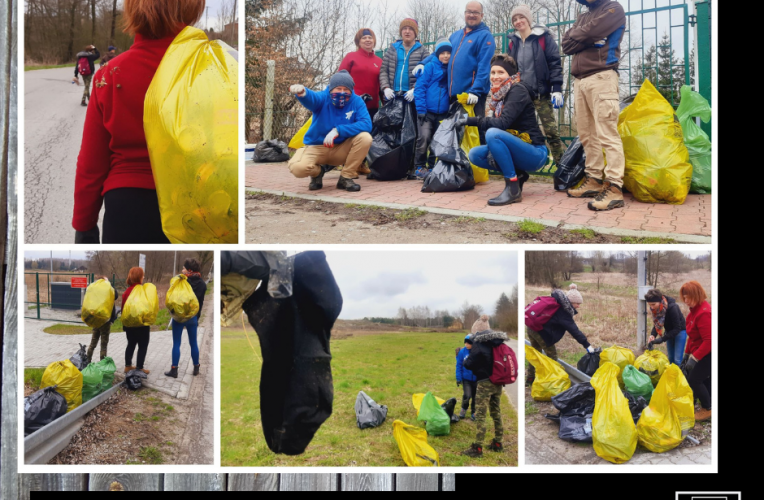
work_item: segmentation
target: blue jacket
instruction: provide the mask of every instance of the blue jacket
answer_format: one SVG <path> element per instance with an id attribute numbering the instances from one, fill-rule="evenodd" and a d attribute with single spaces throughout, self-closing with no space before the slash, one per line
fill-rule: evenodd
<path id="1" fill-rule="evenodd" d="M 307 89 L 305 97 L 297 97 L 300 103 L 313 113 L 312 122 L 304 138 L 304 145 L 323 145 L 324 138 L 335 127 L 340 135 L 333 141 L 336 145 L 363 132 L 371 132 L 372 128 L 371 119 L 364 101 L 357 94 L 352 94 L 349 102 L 342 108 L 335 107 L 331 101 L 330 90 L 328 86 L 323 92 L 317 92 Z"/>
<path id="2" fill-rule="evenodd" d="M 424 69 L 423 73 L 418 77 L 414 92 L 417 114 L 425 114 L 428 112 L 440 114 L 448 112 L 449 106 L 449 97 L 447 87 L 447 65 L 442 63 L 436 58 L 430 60 Z"/>
<path id="3" fill-rule="evenodd" d="M 456 358 L 456 378 L 457 382 L 470 381 L 476 381 L 477 377 L 469 370 L 463 366 L 464 361 L 471 351 L 464 346 L 459 352 Z"/>

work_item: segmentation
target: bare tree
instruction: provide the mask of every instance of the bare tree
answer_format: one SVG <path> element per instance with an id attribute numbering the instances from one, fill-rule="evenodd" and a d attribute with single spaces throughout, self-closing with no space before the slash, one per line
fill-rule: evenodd
<path id="1" fill-rule="evenodd" d="M 437 38 L 441 36 L 449 37 L 463 22 L 463 17 L 460 13 L 461 9 L 452 8 L 450 4 L 445 3 L 438 0 L 408 0 L 407 16 L 417 20 L 419 28 L 419 38 L 423 43 L 436 41 Z"/>

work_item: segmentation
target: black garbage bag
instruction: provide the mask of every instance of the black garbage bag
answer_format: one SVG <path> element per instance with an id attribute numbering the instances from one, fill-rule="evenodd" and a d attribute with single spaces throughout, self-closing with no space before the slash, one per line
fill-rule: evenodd
<path id="1" fill-rule="evenodd" d="M 433 169 L 424 180 L 421 192 L 444 192 L 468 190 L 475 188 L 475 182 L 471 166 L 464 167 L 438 160 Z"/>
<path id="2" fill-rule="evenodd" d="M 448 116 L 443 120 L 434 135 L 431 145 L 432 154 L 436 155 L 438 159 L 434 167 L 424 180 L 421 192 L 446 192 L 474 189 L 475 183 L 472 169 L 467 155 L 461 146 L 464 131 L 464 127 L 454 125 L 457 119 L 467 114 L 461 104 L 455 102 L 450 106 Z"/>
<path id="3" fill-rule="evenodd" d="M 387 406 L 378 404 L 361 390 L 356 397 L 355 407 L 357 426 L 361 429 L 377 427 L 381 425 L 385 420 L 387 415 L 388 410 Z"/>
<path id="4" fill-rule="evenodd" d="M 582 372 L 590 376 L 590 377 L 594 375 L 599 366 L 600 359 L 600 355 L 602 351 L 602 348 L 598 348 L 592 353 L 587 353 L 578 361 L 577 365 L 577 369 Z"/>
<path id="5" fill-rule="evenodd" d="M 57 386 L 49 386 L 34 393 L 24 399 L 24 433 L 25 437 L 31 434 L 67 413 L 68 407 L 65 397 L 55 390 Z"/>
<path id="6" fill-rule="evenodd" d="M 561 158 L 554 176 L 553 184 L 556 191 L 564 191 L 575 186 L 584 176 L 585 170 L 585 163 L 586 157 L 583 146 L 578 137 L 576 137 Z"/>
<path id="7" fill-rule="evenodd" d="M 133 369 L 126 374 L 125 379 L 125 386 L 132 390 L 136 390 L 142 387 L 142 379 L 147 379 L 147 374 L 141 370 L 137 369 Z"/>
<path id="8" fill-rule="evenodd" d="M 381 180 L 398 180 L 404 178 L 409 170 L 413 165 L 417 134 L 416 112 L 414 104 L 405 100 L 400 94 L 379 109 L 373 120 L 372 137 L 372 143 L 366 158 L 370 171 L 370 178 Z"/>
<path id="9" fill-rule="evenodd" d="M 456 414 L 454 414 L 450 416 L 451 423 L 458 423 L 460 420 L 459 416 Z"/>
<path id="10" fill-rule="evenodd" d="M 560 419 L 560 428 L 558 434 L 559 438 L 567 441 L 576 442 L 592 443 L 592 418 L 593 412 L 582 416 L 576 414 L 566 415 L 562 415 Z"/>
<path id="11" fill-rule="evenodd" d="M 260 141 L 255 147 L 253 159 L 256 162 L 284 162 L 290 159 L 287 143 L 277 140 Z"/>
<path id="12" fill-rule="evenodd" d="M 445 410 L 449 417 L 450 419 L 454 414 L 454 410 L 457 403 L 457 402 L 456 398 L 450 398 L 441 405 L 441 407 Z"/>
<path id="13" fill-rule="evenodd" d="M 628 399 L 629 408 L 631 413 L 635 424 L 637 423 L 640 417 L 643 410 L 648 406 L 648 402 L 641 396 L 636 397 L 628 392 L 624 390 L 622 390 L 623 395 Z"/>
<path id="14" fill-rule="evenodd" d="M 588 413 L 592 413 L 595 401 L 595 391 L 589 382 L 574 384 L 571 388 L 551 398 L 552 404 L 563 414 L 576 414 L 580 415 Z"/>
<path id="15" fill-rule="evenodd" d="M 84 344 L 80 344 L 80 349 L 68 360 L 74 364 L 77 369 L 81 371 L 89 364 L 87 360 L 87 354 L 86 347 Z"/>

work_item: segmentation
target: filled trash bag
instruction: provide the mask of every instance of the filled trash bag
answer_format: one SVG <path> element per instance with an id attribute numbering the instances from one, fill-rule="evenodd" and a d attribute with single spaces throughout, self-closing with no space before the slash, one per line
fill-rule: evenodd
<path id="1" fill-rule="evenodd" d="M 147 91 L 144 103 L 144 130 L 156 189 L 164 234 L 173 243 L 238 243 L 238 63 L 231 53 L 231 48 L 219 40 L 209 41 L 204 31 L 187 25 L 175 38 L 166 51 Z"/>
<path id="2" fill-rule="evenodd" d="M 666 370 L 654 392 L 648 407 L 644 409 L 636 427 L 639 443 L 649 450 L 658 453 L 665 452 L 679 445 L 686 434 L 685 432 L 695 426 L 693 393 L 680 369 L 677 365 L 672 364 Z"/>
<path id="3" fill-rule="evenodd" d="M 636 428 L 629 407 L 628 401 L 622 393 L 618 383 L 619 367 L 613 363 L 605 362 L 597 371 L 590 381 L 596 392 L 595 403 L 592 419 L 592 430 L 593 446 L 596 454 L 604 459 L 617 464 L 626 462 L 631 458 L 636 448 L 637 442 Z"/>
<path id="4" fill-rule="evenodd" d="M 57 392 L 61 394 L 66 400 L 67 404 L 67 413 L 82 404 L 83 374 L 70 360 L 52 362 L 46 369 L 43 374 L 40 386 L 41 389 L 48 387 L 56 387 Z"/>
<path id="5" fill-rule="evenodd" d="M 438 454 L 427 442 L 427 433 L 425 429 L 420 428 L 406 424 L 398 419 L 393 422 L 393 435 L 405 464 L 410 467 L 426 467 L 439 466 L 439 458 Z"/>
<path id="6" fill-rule="evenodd" d="M 454 410 L 456 406 L 457 402 L 457 398 L 450 398 L 445 402 L 440 405 L 443 409 L 452 420 L 453 421 Z"/>
<path id="7" fill-rule="evenodd" d="M 577 365 L 577 369 L 582 372 L 591 377 L 596 371 L 599 367 L 600 361 L 600 357 L 602 350 L 601 348 L 598 348 L 592 353 L 587 352 L 578 362 Z"/>
<path id="8" fill-rule="evenodd" d="M 450 434 L 450 417 L 432 394 L 431 392 L 427 392 L 423 398 L 417 418 L 418 421 L 426 421 L 425 427 L 428 434 L 437 436 Z"/>
<path id="9" fill-rule="evenodd" d="M 65 397 L 56 391 L 56 386 L 51 386 L 39 390 L 32 394 L 24 398 L 24 433 L 25 437 L 35 432 L 55 420 L 66 414 L 68 406 Z"/>
<path id="10" fill-rule="evenodd" d="M 136 390 L 142 387 L 142 379 L 147 379 L 148 375 L 142 371 L 137 369 L 133 369 L 125 375 L 125 385 L 128 389 L 132 390 Z"/>
<path id="11" fill-rule="evenodd" d="M 571 413 L 582 414 L 591 413 L 595 402 L 595 391 L 590 382 L 581 383 L 575 384 L 567 390 L 551 398 L 552 405 L 562 413 L 573 414 Z"/>
<path id="12" fill-rule="evenodd" d="M 186 276 L 181 273 L 171 279 L 170 286 L 165 298 L 165 304 L 172 318 L 179 323 L 184 323 L 196 316 L 199 311 L 199 302 Z"/>
<path id="13" fill-rule="evenodd" d="M 625 158 L 624 186 L 639 202 L 654 203 L 683 204 L 690 189 L 692 177 L 692 168 L 688 151 L 684 143 L 682 129 L 671 105 L 655 88 L 647 78 L 642 85 L 633 102 L 620 113 L 618 121 L 618 131 L 622 139 Z"/>
<path id="14" fill-rule="evenodd" d="M 105 357 L 97 363 L 95 363 L 96 368 L 101 372 L 102 378 L 102 385 L 104 391 L 112 387 L 114 379 L 114 375 L 116 371 L 116 365 L 111 357 Z"/>
<path id="15" fill-rule="evenodd" d="M 268 162 L 287 162 L 290 158 L 287 144 L 285 142 L 277 140 L 260 141 L 255 147 L 253 161 L 263 163 Z"/>
<path id="16" fill-rule="evenodd" d="M 633 420 L 636 425 L 640 417 L 643 410 L 648 406 L 648 402 L 644 397 L 632 395 L 632 394 L 625 390 L 622 391 L 623 396 L 627 399 L 630 411 L 632 415 Z"/>
<path id="17" fill-rule="evenodd" d="M 292 149 L 299 149 L 305 147 L 304 141 L 304 137 L 310 127 L 312 123 L 312 114 L 311 116 L 292 138 L 287 146 Z"/>
<path id="18" fill-rule="evenodd" d="M 640 372 L 644 373 L 650 377 L 653 387 L 656 387 L 661 377 L 670 363 L 666 355 L 662 352 L 656 349 L 646 351 L 634 360 L 634 365 Z"/>
<path id="19" fill-rule="evenodd" d="M 103 374 L 93 362 L 82 371 L 83 380 L 82 395 L 82 401 L 83 403 L 88 401 L 102 392 L 103 392 L 102 379 L 103 381 Z"/>
<path id="20" fill-rule="evenodd" d="M 585 171 L 585 163 L 586 157 L 583 146 L 577 136 L 562 156 L 555 172 L 553 184 L 556 191 L 564 191 L 574 187 L 583 179 Z"/>
<path id="21" fill-rule="evenodd" d="M 88 364 L 87 357 L 87 352 L 85 344 L 79 344 L 80 348 L 79 349 L 69 360 L 78 370 L 82 371 Z"/>
<path id="22" fill-rule="evenodd" d="M 533 365 L 536 371 L 536 376 L 531 389 L 531 395 L 535 401 L 550 401 L 552 397 L 557 395 L 565 391 L 570 388 L 571 382 L 568 375 L 559 363 L 546 356 L 530 346 L 525 345 L 526 360 Z"/>
<path id="23" fill-rule="evenodd" d="M 366 394 L 362 391 L 359 391 L 355 404 L 356 422 L 359 429 L 371 428 L 380 426 L 385 420 L 387 415 L 388 410 L 387 406 L 378 404 Z"/>
<path id="24" fill-rule="evenodd" d="M 705 124 L 711 120 L 711 108 L 707 100 L 698 93 L 693 91 L 691 87 L 686 85 L 681 87 L 681 99 L 680 104 L 676 111 L 684 136 L 684 143 L 687 148 L 693 169 L 690 192 L 701 194 L 711 194 L 712 170 L 711 141 L 707 134 L 697 125 L 694 118 L 699 117 Z"/>
<path id="25" fill-rule="evenodd" d="M 380 108 L 374 117 L 372 131 L 372 143 L 366 157 L 372 179 L 383 180 L 398 180 L 404 178 L 413 164 L 417 136 L 416 113 L 414 105 L 405 100 L 402 95 L 396 97 Z"/>
<path id="26" fill-rule="evenodd" d="M 83 322 L 92 328 L 99 328 L 111 319 L 112 312 L 114 308 L 115 298 L 115 294 L 114 289 L 109 281 L 104 279 L 98 279 L 87 287 L 82 307 L 81 318 Z"/>
<path id="27" fill-rule="evenodd" d="M 151 283 L 140 284 L 135 285 L 129 296 L 122 310 L 122 325 L 128 327 L 137 327 L 153 325 L 157 318 L 159 308 L 158 297 L 155 285 Z"/>
<path id="28" fill-rule="evenodd" d="M 634 365 L 627 365 L 622 372 L 622 378 L 624 382 L 625 389 L 631 394 L 636 397 L 642 397 L 649 403 L 653 390 L 652 381 L 648 375 L 640 371 Z"/>
<path id="29" fill-rule="evenodd" d="M 455 101 L 450 107 L 447 115 L 433 135 L 430 147 L 432 153 L 436 155 L 439 161 L 456 164 L 463 167 L 468 167 L 470 164 L 467 154 L 461 147 L 463 136 L 467 127 L 458 127 L 455 123 L 458 119 L 465 118 L 467 113 L 461 104 Z"/>
<path id="30" fill-rule="evenodd" d="M 417 393 L 412 395 L 412 403 L 417 412 L 417 417 L 419 414 L 422 402 L 426 394 L 424 393 Z M 442 399 L 435 396 L 436 401 L 441 405 L 445 404 L 447 402 Z"/>
<path id="31" fill-rule="evenodd" d="M 569 389 L 551 398 L 554 406 L 561 412 L 557 415 L 545 415 L 548 419 L 557 421 L 560 426 L 557 436 L 561 439 L 573 442 L 592 442 L 592 419 L 595 402 L 595 391 L 589 382 L 574 385 Z"/>
<path id="32" fill-rule="evenodd" d="M 426 193 L 460 191 L 473 189 L 475 185 L 475 181 L 471 167 L 464 167 L 457 164 L 453 164 L 442 161 L 439 158 L 433 168 L 424 180 L 421 191 Z"/>
<path id="33" fill-rule="evenodd" d="M 610 347 L 603 350 L 600 354 L 600 362 L 599 366 L 602 367 L 605 363 L 610 362 L 618 366 L 619 370 L 618 379 L 622 387 L 623 385 L 622 372 L 625 367 L 629 365 L 633 365 L 635 357 L 633 352 L 629 349 L 613 345 Z"/>
<path id="34" fill-rule="evenodd" d="M 480 138 L 478 128 L 474 126 L 465 126 L 464 135 L 461 142 L 461 146 L 468 157 L 470 149 L 480 146 Z M 474 179 L 476 183 L 485 182 L 489 181 L 489 170 L 471 164 Z M 468 117 L 475 117 L 474 109 L 475 105 L 467 103 L 468 93 L 462 93 L 457 95 L 457 101 L 464 109 L 467 113 Z"/>

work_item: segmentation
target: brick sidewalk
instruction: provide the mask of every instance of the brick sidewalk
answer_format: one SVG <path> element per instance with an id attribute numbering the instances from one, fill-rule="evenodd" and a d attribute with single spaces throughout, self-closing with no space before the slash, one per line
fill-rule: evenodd
<path id="1" fill-rule="evenodd" d="M 384 182 L 368 180 L 363 176 L 355 182 L 362 186 L 361 192 L 353 193 L 335 188 L 338 171 L 329 172 L 324 179 L 324 188 L 319 191 L 308 191 L 309 179 L 297 179 L 290 174 L 285 163 L 255 164 L 249 162 L 246 167 L 245 184 L 248 189 L 282 193 L 287 195 L 341 202 L 383 203 L 419 208 L 457 215 L 483 216 L 493 219 L 516 221 L 529 218 L 550 226 L 558 226 L 569 229 L 585 227 L 601 233 L 635 236 L 661 236 L 694 243 L 710 242 L 711 232 L 712 200 L 710 195 L 689 195 L 683 205 L 651 204 L 636 202 L 630 193 L 625 194 L 625 207 L 606 212 L 595 212 L 587 208 L 588 200 L 570 198 L 563 192 L 557 192 L 547 183 L 525 183 L 522 203 L 498 207 L 486 206 L 487 200 L 498 195 L 504 187 L 501 179 L 478 184 L 475 189 L 464 192 L 438 193 L 421 193 L 421 181 L 392 181 Z"/>

